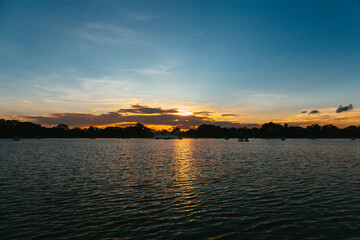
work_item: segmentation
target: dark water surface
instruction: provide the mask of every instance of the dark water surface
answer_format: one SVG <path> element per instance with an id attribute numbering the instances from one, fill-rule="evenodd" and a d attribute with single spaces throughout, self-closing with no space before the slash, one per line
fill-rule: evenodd
<path id="1" fill-rule="evenodd" d="M 360 140 L 352 141 L 348 139 L 314 140 L 302 139 L 281 141 L 275 140 L 251 139 L 249 143 L 242 143 L 235 140 L 209 139 L 157 140 L 149 139 L 50 139 L 32 140 L 21 139 L 20 141 L 0 140 L 0 238 L 5 239 L 213 239 L 352 239 L 359 239 L 360 233 Z"/>

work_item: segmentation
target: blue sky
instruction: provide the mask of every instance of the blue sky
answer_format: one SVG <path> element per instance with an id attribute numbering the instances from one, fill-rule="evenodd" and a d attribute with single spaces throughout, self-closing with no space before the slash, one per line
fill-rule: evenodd
<path id="1" fill-rule="evenodd" d="M 137 104 L 154 108 L 177 109 L 185 113 L 179 116 L 191 115 L 203 111 L 212 112 L 205 115 L 197 114 L 205 120 L 238 124 L 261 123 L 269 121 L 286 122 L 303 125 L 313 123 L 353 124 L 358 125 L 360 114 L 356 109 L 360 102 L 358 91 L 360 84 L 360 1 L 43 1 L 1 1 L 0 9 L 0 117 L 25 119 L 29 116 L 49 116 L 49 123 L 43 117 L 42 124 L 54 123 L 54 113 L 82 113 L 97 115 L 125 109 Z M 338 114 L 334 111 L 340 105 L 350 104 L 354 106 L 353 110 Z M 305 110 L 310 111 L 314 109 L 320 110 L 318 114 L 300 114 Z M 222 114 L 234 114 L 223 118 Z"/>

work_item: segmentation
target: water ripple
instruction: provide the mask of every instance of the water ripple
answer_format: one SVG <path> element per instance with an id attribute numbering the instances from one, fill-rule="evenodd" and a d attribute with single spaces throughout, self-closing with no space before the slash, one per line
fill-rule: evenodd
<path id="1" fill-rule="evenodd" d="M 18 142 L 0 139 L 0 238 L 7 239 L 234 239 L 356 239 L 359 235 L 360 203 L 360 142 L 343 139 L 310 141 L 305 139 L 281 141 L 275 140 L 253 140 L 245 145 L 237 142 L 212 139 L 184 139 L 180 141 L 157 141 L 149 139 L 98 139 L 91 141 L 84 139 L 47 139 L 37 140 L 25 139 Z"/>

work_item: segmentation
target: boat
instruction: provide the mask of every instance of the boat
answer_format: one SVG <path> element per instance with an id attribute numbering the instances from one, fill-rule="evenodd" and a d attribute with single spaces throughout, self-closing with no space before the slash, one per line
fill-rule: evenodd
<path id="1" fill-rule="evenodd" d="M 285 141 L 286 139 L 287 138 L 283 137 L 282 136 L 281 141 Z"/>

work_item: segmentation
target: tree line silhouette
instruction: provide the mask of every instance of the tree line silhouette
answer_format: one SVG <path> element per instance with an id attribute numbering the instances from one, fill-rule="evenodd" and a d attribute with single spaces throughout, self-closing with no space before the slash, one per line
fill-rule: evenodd
<path id="1" fill-rule="evenodd" d="M 46 127 L 29 122 L 22 122 L 15 120 L 8 120 L 0 119 L 0 138 L 12 138 L 15 136 L 22 138 L 152 138 L 156 135 L 175 135 L 180 137 L 199 138 L 283 138 L 281 137 L 290 138 L 360 138 L 360 126 L 350 126 L 342 129 L 330 124 L 322 126 L 315 124 L 307 126 L 306 128 L 290 126 L 271 122 L 263 124 L 260 128 L 229 128 L 206 124 L 202 124 L 195 129 L 190 129 L 186 131 L 182 131 L 177 126 L 171 131 L 164 130 L 158 131 L 153 130 L 138 122 L 135 126 L 123 127 L 114 127 L 98 128 L 91 126 L 87 128 L 70 128 L 65 124 L 60 124 L 55 127 Z"/>

